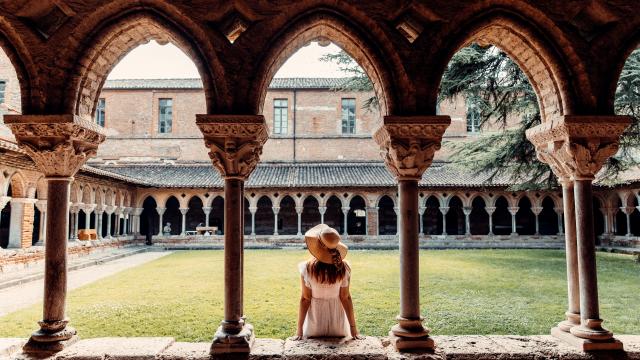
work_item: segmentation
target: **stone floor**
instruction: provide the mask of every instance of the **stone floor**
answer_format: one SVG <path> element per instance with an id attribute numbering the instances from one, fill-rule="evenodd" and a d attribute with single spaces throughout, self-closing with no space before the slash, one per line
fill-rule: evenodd
<path id="1" fill-rule="evenodd" d="M 398 360 L 407 359 L 444 360 L 487 360 L 491 359 L 532 360 L 554 359 L 565 360 L 600 359 L 607 360 L 640 359 L 640 335 L 621 335 L 616 337 L 624 343 L 626 352 L 602 352 L 584 353 L 556 340 L 550 336 L 433 336 L 438 349 L 432 353 L 410 354 L 397 353 L 386 338 L 367 337 L 362 340 L 351 341 L 337 340 L 307 340 L 303 341 L 266 339 L 257 339 L 249 359 L 261 360 L 274 359 L 300 360 L 307 359 L 317 360 L 324 359 Z M 57 355 L 41 358 L 61 360 L 203 360 L 210 358 L 209 353 L 210 343 L 191 343 L 175 342 L 173 338 L 159 337 L 157 338 L 100 338 L 81 340 Z M 0 339 L 0 360 L 34 359 L 35 357 L 20 352 L 20 347 L 24 340 L 18 339 Z"/>

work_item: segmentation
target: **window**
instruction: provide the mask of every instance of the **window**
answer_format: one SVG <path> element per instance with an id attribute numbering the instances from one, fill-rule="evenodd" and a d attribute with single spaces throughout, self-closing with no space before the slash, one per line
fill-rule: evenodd
<path id="1" fill-rule="evenodd" d="M 343 98 L 342 101 L 342 134 L 355 134 L 355 119 L 356 121 L 355 113 L 356 109 L 355 108 L 355 99 L 349 98 Z"/>
<path id="2" fill-rule="evenodd" d="M 163 98 L 165 99 L 159 99 L 159 112 L 158 133 L 172 133 L 172 99 Z"/>
<path id="3" fill-rule="evenodd" d="M 472 105 L 468 105 L 467 108 L 466 121 L 467 119 L 467 132 L 472 133 L 478 133 L 480 130 L 480 120 L 481 116 L 480 111 L 477 107 Z"/>
<path id="4" fill-rule="evenodd" d="M 287 134 L 288 130 L 288 99 L 274 99 L 274 134 Z"/>
<path id="5" fill-rule="evenodd" d="M 2 80 L 0 82 L 0 103 L 4 103 L 5 101 L 5 97 L 6 81 Z"/>
<path id="6" fill-rule="evenodd" d="M 95 120 L 97 124 L 103 127 L 104 127 L 105 123 L 105 106 L 106 102 L 104 98 L 99 98 L 95 115 Z"/>

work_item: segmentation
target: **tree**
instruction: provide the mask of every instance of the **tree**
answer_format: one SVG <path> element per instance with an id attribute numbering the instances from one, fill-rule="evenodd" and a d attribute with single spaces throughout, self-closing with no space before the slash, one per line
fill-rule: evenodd
<path id="1" fill-rule="evenodd" d="M 513 190 L 550 188 L 557 185 L 555 176 L 547 165 L 537 160 L 535 149 L 525 136 L 526 130 L 541 123 L 541 118 L 535 93 L 526 76 L 514 61 L 498 48 L 473 44 L 458 51 L 452 58 L 443 76 L 440 88 L 438 103 L 464 97 L 468 109 L 480 114 L 480 129 L 493 129 L 469 141 L 447 141 L 442 145 L 451 150 L 450 160 L 453 164 L 475 172 L 489 174 L 489 181 L 498 179 L 515 184 Z M 640 49 L 633 52 L 625 65 L 618 86 L 615 105 L 616 113 L 634 116 L 634 122 L 621 137 L 620 151 L 605 164 L 604 177 L 607 182 L 615 182 L 621 172 L 638 164 L 638 147 L 640 140 Z M 371 91 L 372 85 L 366 74 L 348 54 L 343 51 L 337 54 L 323 56 L 322 60 L 336 62 L 349 77 L 337 90 L 348 90 Z M 367 102 L 367 107 L 378 102 L 374 99 Z"/>

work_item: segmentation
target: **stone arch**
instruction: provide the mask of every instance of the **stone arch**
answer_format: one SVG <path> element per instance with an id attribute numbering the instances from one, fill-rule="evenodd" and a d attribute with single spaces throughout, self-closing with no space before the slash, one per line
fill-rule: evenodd
<path id="1" fill-rule="evenodd" d="M 609 81 L 603 87 L 605 93 L 600 97 L 606 101 L 604 104 L 609 113 L 614 114 L 614 108 L 615 98 L 622 71 L 626 63 L 632 52 L 640 48 L 640 23 L 634 24 L 630 22 L 623 21 L 609 31 L 616 37 L 616 35 L 622 33 L 628 34 L 618 46 L 612 45 L 615 47 L 602 46 L 608 51 L 612 51 L 616 53 L 607 64 L 608 65 L 606 69 L 612 71 L 602 77 Z M 608 36 L 603 39 L 608 41 L 611 38 Z"/>
<path id="2" fill-rule="evenodd" d="M 429 194 L 425 194 L 424 204 L 423 205 L 425 209 L 422 216 L 423 226 L 423 233 L 426 235 L 438 235 L 442 234 L 443 230 L 443 217 L 442 213 L 439 209 L 442 205 L 442 201 L 438 194 L 434 193 Z"/>
<path id="3" fill-rule="evenodd" d="M 398 231 L 398 222 L 397 215 L 394 209 L 396 207 L 396 203 L 393 197 L 385 194 L 379 197 L 377 201 L 378 213 L 378 235 L 396 235 Z"/>
<path id="4" fill-rule="evenodd" d="M 469 216 L 469 220 L 470 234 L 475 235 L 487 235 L 490 233 L 489 222 L 489 215 L 487 211 L 486 212 L 487 201 L 486 197 L 478 195 L 479 196 L 472 196 L 470 202 L 471 212 Z"/>
<path id="5" fill-rule="evenodd" d="M 304 197 L 302 204 L 303 209 L 301 218 L 302 226 L 302 232 L 305 232 L 314 226 L 320 223 L 321 219 L 321 216 L 319 211 L 320 201 L 319 197 L 314 194 L 309 194 Z"/>
<path id="6" fill-rule="evenodd" d="M 273 210 L 273 200 L 271 196 L 265 195 L 258 195 L 258 199 L 256 203 L 257 210 L 255 216 L 255 233 L 259 235 L 273 235 L 274 231 L 274 222 L 275 220 Z"/>
<path id="7" fill-rule="evenodd" d="M 187 204 L 188 210 L 186 214 L 186 225 L 185 231 L 191 231 L 195 230 L 199 226 L 203 226 L 206 222 L 206 216 L 203 210 L 204 202 L 201 196 L 196 194 L 191 196 Z"/>
<path id="8" fill-rule="evenodd" d="M 37 198 L 41 200 L 46 200 L 48 196 L 47 194 L 48 190 L 47 181 L 46 181 L 44 176 L 40 176 L 36 181 L 36 188 Z"/>
<path id="9" fill-rule="evenodd" d="M 453 55 L 461 48 L 475 42 L 484 45 L 494 45 L 509 55 L 526 75 L 537 96 L 542 122 L 557 120 L 562 116 L 576 112 L 576 102 L 595 103 L 587 72 L 574 51 L 571 42 L 565 39 L 562 33 L 546 15 L 530 7 L 523 9 L 513 9 L 487 3 L 473 5 L 442 29 L 442 34 L 448 34 L 442 48 L 444 52 L 438 52 L 435 62 L 439 71 L 429 70 L 440 75 L 437 79 L 428 79 L 439 83 L 448 63 Z M 427 95 L 435 106 L 436 93 Z M 535 19 L 525 12 L 537 13 Z"/>
<path id="10" fill-rule="evenodd" d="M 327 39 L 335 43 L 349 54 L 364 70 L 372 82 L 376 95 L 379 99 L 381 115 L 386 115 L 394 113 L 397 106 L 397 100 L 394 96 L 399 93 L 396 87 L 413 87 L 398 55 L 389 51 L 382 53 L 383 46 L 368 36 L 366 30 L 353 21 L 335 11 L 327 9 L 314 9 L 313 11 L 301 14 L 295 18 L 288 21 L 288 27 L 280 31 L 265 47 L 264 55 L 260 61 L 250 95 L 251 106 L 257 113 L 261 113 L 268 86 L 277 71 L 291 55 L 308 43 L 319 38 Z"/>
<path id="11" fill-rule="evenodd" d="M 347 233 L 350 235 L 366 235 L 368 226 L 367 211 L 367 206 L 366 197 L 358 194 L 353 194 L 348 198 L 349 210 L 347 216 Z"/>
<path id="12" fill-rule="evenodd" d="M 7 189 L 10 184 L 11 188 L 11 196 L 15 198 L 22 198 L 27 197 L 27 186 L 25 178 L 18 170 L 12 174 L 7 182 Z M 5 194 L 6 192 L 9 190 L 5 190 Z"/>
<path id="13" fill-rule="evenodd" d="M 70 74 L 63 107 L 65 112 L 73 113 L 86 119 L 94 116 L 99 93 L 108 75 L 113 68 L 130 50 L 151 40 L 156 40 L 162 43 L 172 42 L 191 58 L 198 70 L 203 83 L 208 113 L 212 113 L 222 99 L 221 93 L 226 93 L 224 81 L 224 73 L 216 58 L 215 53 L 208 39 L 204 34 L 205 30 L 193 24 L 186 26 L 180 21 L 170 17 L 169 13 L 146 6 L 142 8 L 128 8 L 104 18 L 95 26 L 95 30 L 85 36 L 87 46 L 80 51 Z"/>
<path id="14" fill-rule="evenodd" d="M 143 208 L 143 204 L 147 197 L 149 197 L 153 198 L 154 202 L 159 205 L 165 203 L 160 201 L 158 197 L 154 191 L 148 190 L 150 191 L 145 191 L 141 193 L 140 194 L 137 198 L 137 199 L 135 203 L 135 207 L 139 208 Z M 105 190 L 105 193 L 108 193 L 108 190 Z M 106 205 L 111 205 L 109 204 L 105 202 Z"/>
<path id="15" fill-rule="evenodd" d="M 293 235 L 297 234 L 297 214 L 296 210 L 297 204 L 295 199 L 295 195 L 289 194 L 284 194 L 280 196 L 280 202 L 277 204 L 280 209 L 278 215 L 278 233 L 281 235 Z"/>
<path id="16" fill-rule="evenodd" d="M 85 204 L 93 204 L 94 202 L 94 198 L 92 189 L 90 185 L 89 184 L 85 184 L 82 188 L 82 193 L 81 202 Z"/>

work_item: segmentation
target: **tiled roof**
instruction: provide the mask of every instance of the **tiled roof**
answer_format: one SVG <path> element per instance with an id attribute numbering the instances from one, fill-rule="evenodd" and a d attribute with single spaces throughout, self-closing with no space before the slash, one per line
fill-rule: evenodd
<path id="1" fill-rule="evenodd" d="M 368 163 L 264 163 L 259 165 L 250 177 L 246 185 L 247 188 L 286 188 L 297 187 L 302 188 L 325 187 L 393 187 L 397 183 L 382 163 Z M 223 187 L 223 181 L 217 171 L 208 163 L 201 164 L 155 165 L 124 165 L 94 166 L 104 170 L 144 182 L 149 186 L 160 187 L 213 188 L 219 188 Z M 505 181 L 489 183 L 486 176 L 477 176 L 449 165 L 437 163 L 430 166 L 419 185 L 433 187 L 472 187 L 505 186 L 511 185 Z"/>
<path id="2" fill-rule="evenodd" d="M 111 90 L 118 89 L 202 89 L 203 85 L 201 79 L 197 78 L 185 78 L 181 79 L 125 79 L 107 80 L 103 88 Z M 347 78 L 274 78 L 269 87 L 271 89 L 326 89 L 338 87 L 344 83 Z"/>

